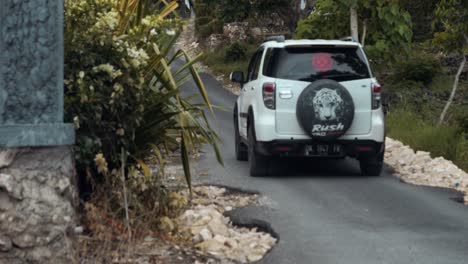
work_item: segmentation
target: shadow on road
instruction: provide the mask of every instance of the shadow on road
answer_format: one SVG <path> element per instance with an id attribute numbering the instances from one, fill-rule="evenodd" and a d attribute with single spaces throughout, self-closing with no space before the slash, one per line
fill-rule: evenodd
<path id="1" fill-rule="evenodd" d="M 361 175 L 358 162 L 352 159 L 314 159 L 280 158 L 274 158 L 270 163 L 269 177 L 280 178 L 317 178 L 340 179 L 344 178 L 348 179 L 353 178 L 359 179 L 366 178 L 376 178 Z"/>

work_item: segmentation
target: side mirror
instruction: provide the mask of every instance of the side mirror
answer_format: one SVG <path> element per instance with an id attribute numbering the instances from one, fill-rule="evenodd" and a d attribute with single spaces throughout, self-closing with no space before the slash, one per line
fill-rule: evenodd
<path id="1" fill-rule="evenodd" d="M 242 71 L 235 71 L 230 74 L 230 79 L 233 83 L 234 82 L 242 84 L 244 83 L 244 75 Z"/>

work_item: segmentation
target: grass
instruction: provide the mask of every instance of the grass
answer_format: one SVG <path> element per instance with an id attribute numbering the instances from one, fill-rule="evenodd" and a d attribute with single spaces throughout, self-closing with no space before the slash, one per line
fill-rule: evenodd
<path id="1" fill-rule="evenodd" d="M 429 89 L 433 91 L 446 91 L 450 92 L 452 89 L 453 84 L 456 76 L 452 75 L 440 74 L 436 76 L 435 76 L 432 82 L 429 86 Z M 465 87 L 467 85 L 464 83 L 460 82 L 459 84 L 459 88 Z"/>
<path id="2" fill-rule="evenodd" d="M 417 150 L 428 151 L 434 157 L 442 157 L 452 161 L 463 170 L 468 171 L 468 120 L 467 115 L 468 107 L 468 103 L 463 93 L 468 90 L 468 82 L 464 81 L 459 83 L 459 89 L 457 92 L 457 98 L 450 108 L 446 124 L 441 126 L 437 124 L 440 115 L 453 86 L 454 76 L 441 72 L 436 75 L 429 84 L 425 84 L 409 80 L 403 80 L 390 77 L 390 82 L 383 85 L 388 90 L 398 95 L 399 99 L 399 103 L 393 106 L 387 117 L 387 132 L 390 137 L 397 139 Z"/>
<path id="3" fill-rule="evenodd" d="M 417 150 L 428 151 L 433 157 L 437 157 L 441 156 L 452 161 L 458 166 L 468 172 L 468 139 L 462 129 L 454 125 L 446 125 L 440 126 L 424 120 L 413 112 L 401 109 L 391 113 L 387 117 L 387 132 L 390 137 L 397 139 Z"/>

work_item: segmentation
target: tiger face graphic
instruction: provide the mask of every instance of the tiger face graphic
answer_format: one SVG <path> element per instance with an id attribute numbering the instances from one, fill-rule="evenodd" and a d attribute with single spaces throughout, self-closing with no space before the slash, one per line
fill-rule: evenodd
<path id="1" fill-rule="evenodd" d="M 332 121 L 337 120 L 337 110 L 343 107 L 343 101 L 336 91 L 328 88 L 323 88 L 317 92 L 313 100 L 313 106 L 315 111 L 315 115 L 319 120 L 324 121 Z"/>

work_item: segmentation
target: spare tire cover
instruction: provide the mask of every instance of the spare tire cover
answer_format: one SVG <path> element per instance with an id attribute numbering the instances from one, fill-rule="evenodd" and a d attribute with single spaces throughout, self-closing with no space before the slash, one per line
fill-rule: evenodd
<path id="1" fill-rule="evenodd" d="M 345 87 L 333 80 L 319 80 L 312 83 L 303 90 L 298 100 L 296 112 L 298 121 L 307 134 L 313 138 L 318 140 L 327 141 L 335 139 L 345 134 L 352 124 L 354 116 L 354 104 L 351 96 Z"/>

